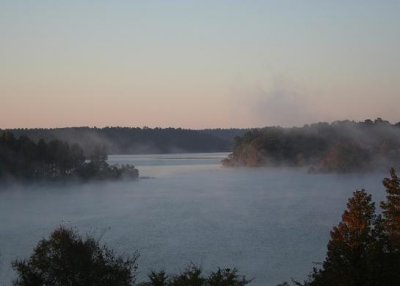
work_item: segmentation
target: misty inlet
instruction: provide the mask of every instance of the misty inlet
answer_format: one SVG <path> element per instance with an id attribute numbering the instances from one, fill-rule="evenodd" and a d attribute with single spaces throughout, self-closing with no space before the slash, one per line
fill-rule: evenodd
<path id="1" fill-rule="evenodd" d="M 9 263 L 16 258 L 26 258 L 40 239 L 49 235 L 51 231 L 61 224 L 74 227 L 82 234 L 89 233 L 120 253 L 140 252 L 139 267 L 139 282 L 151 270 L 163 269 L 170 273 L 178 272 L 191 262 L 201 266 L 206 272 L 217 267 L 236 267 L 248 277 L 256 279 L 249 285 L 275 285 L 291 277 L 304 279 L 316 262 L 324 260 L 330 228 L 337 224 L 348 197 L 357 189 L 365 188 L 374 195 L 375 202 L 384 198 L 384 191 L 380 182 L 386 174 L 346 175 L 309 174 L 301 169 L 248 168 L 223 168 L 220 163 L 227 153 L 206 153 L 201 154 L 135 155 L 119 155 L 109 156 L 109 163 L 133 164 L 139 169 L 142 179 L 138 181 L 120 182 L 105 182 L 66 186 L 12 186 L 0 190 L 0 285 L 9 284 L 14 276 Z"/>

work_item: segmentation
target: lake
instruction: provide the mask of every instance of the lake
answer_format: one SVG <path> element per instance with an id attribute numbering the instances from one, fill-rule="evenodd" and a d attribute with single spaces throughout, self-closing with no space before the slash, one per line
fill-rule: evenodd
<path id="1" fill-rule="evenodd" d="M 139 262 L 139 281 L 151 270 L 164 270 L 174 273 L 181 271 L 191 262 L 201 266 L 207 272 L 218 267 L 238 267 L 241 273 L 255 280 L 249 285 L 260 286 L 272 286 L 291 278 L 304 279 L 316 262 L 322 262 L 325 256 L 330 229 L 339 222 L 347 200 L 356 189 L 366 188 L 376 202 L 384 198 L 385 193 L 381 181 L 388 174 L 345 175 L 309 174 L 302 169 L 256 168 L 251 169 L 233 168 L 223 168 L 220 163 L 227 153 L 209 153 L 205 154 L 133 155 L 109 155 L 109 163 L 135 164 L 143 178 L 138 181 L 124 182 L 91 183 L 79 185 L 45 185 L 0 187 L 0 285 L 9 285 L 15 275 L 9 266 L 13 259 L 28 257 L 39 240 L 48 236 L 53 229 L 60 225 L 72 226 L 81 233 L 95 236 L 119 253 L 131 253 L 138 249 L 140 255 Z"/>

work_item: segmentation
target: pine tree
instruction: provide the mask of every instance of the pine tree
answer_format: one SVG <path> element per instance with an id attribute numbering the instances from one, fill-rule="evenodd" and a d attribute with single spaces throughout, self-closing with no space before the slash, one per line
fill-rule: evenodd
<path id="1" fill-rule="evenodd" d="M 390 171 L 390 178 L 385 178 L 383 181 L 383 185 L 385 186 L 387 194 L 386 198 L 386 202 L 381 202 L 381 207 L 383 211 L 383 223 L 384 229 L 389 239 L 389 244 L 390 250 L 396 252 L 400 252 L 400 182 L 398 177 L 393 167 Z"/>
<path id="2" fill-rule="evenodd" d="M 312 276 L 312 282 L 308 285 L 322 285 L 326 286 L 330 285 L 353 286 L 381 285 L 376 276 L 374 256 L 376 252 L 377 241 L 374 226 L 377 219 L 374 203 L 371 200 L 371 195 L 367 194 L 364 190 L 353 192 L 353 197 L 348 200 L 347 209 L 342 216 L 342 220 L 331 232 L 331 239 L 328 244 L 327 257 L 321 270 L 315 272 Z"/>
<path id="3" fill-rule="evenodd" d="M 386 189 L 386 201 L 381 202 L 382 214 L 382 224 L 381 224 L 384 241 L 384 253 L 381 260 L 382 262 L 382 270 L 385 280 L 385 285 L 399 285 L 400 277 L 400 182 L 393 167 L 390 171 L 390 178 L 386 178 L 382 181 Z"/>

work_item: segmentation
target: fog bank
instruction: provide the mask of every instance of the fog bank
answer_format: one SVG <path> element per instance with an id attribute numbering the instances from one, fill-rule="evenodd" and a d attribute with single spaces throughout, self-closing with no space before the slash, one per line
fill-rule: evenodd
<path id="1" fill-rule="evenodd" d="M 141 175 L 154 178 L 132 182 L 94 183 L 72 186 L 14 186 L 0 190 L 0 249 L 1 257 L 0 284 L 8 284 L 14 275 L 10 268 L 10 261 L 28 256 L 37 242 L 61 224 L 74 227 L 81 233 L 90 233 L 120 253 L 128 253 L 138 250 L 141 255 L 139 262 L 140 281 L 150 269 L 164 269 L 168 272 L 180 272 L 190 261 L 199 264 L 207 271 L 219 267 L 238 267 L 242 273 L 255 279 L 251 286 L 274 285 L 291 277 L 303 279 L 313 267 L 313 262 L 324 260 L 330 230 L 339 220 L 348 197 L 357 189 L 365 188 L 372 193 L 375 201 L 383 199 L 385 193 L 380 181 L 388 174 L 350 175 L 326 175 L 308 174 L 300 169 L 229 169 L 220 167 L 219 161 L 227 154 L 184 154 L 186 155 L 110 156 L 110 162 L 133 163 L 140 169 Z"/>

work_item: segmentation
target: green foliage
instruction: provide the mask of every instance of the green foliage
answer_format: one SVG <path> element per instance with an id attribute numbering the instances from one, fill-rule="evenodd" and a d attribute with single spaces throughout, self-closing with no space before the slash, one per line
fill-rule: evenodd
<path id="1" fill-rule="evenodd" d="M 78 286 L 107 286 L 111 285 L 120 286 L 125 286 L 134 285 L 135 279 L 137 253 L 127 259 L 116 255 L 105 246 L 101 246 L 99 242 L 89 237 L 84 239 L 72 230 L 60 227 L 51 234 L 50 238 L 41 240 L 35 248 L 34 252 L 28 260 L 22 260 L 13 262 L 13 268 L 16 270 L 18 278 L 14 281 L 14 286 L 42 286 L 46 285 L 59 286 L 71 285 Z"/>
<path id="2" fill-rule="evenodd" d="M 345 173 L 357 171 L 367 171 L 370 166 L 371 156 L 368 150 L 365 149 L 358 145 L 353 142 L 341 142 L 331 147 L 327 152 L 321 161 L 319 171 L 324 172 L 334 172 Z"/>
<path id="3" fill-rule="evenodd" d="M 352 172 L 367 171 L 378 168 L 386 168 L 392 164 L 398 164 L 400 160 L 400 124 L 394 125 L 380 119 L 374 121 L 368 120 L 359 123 L 348 121 L 335 122 L 331 124 L 319 123 L 298 128 L 267 127 L 262 129 L 251 130 L 240 137 L 236 137 L 233 152 L 222 162 L 226 166 L 292 166 L 309 167 L 310 171 L 325 172 L 338 172 L 343 173 Z"/>

